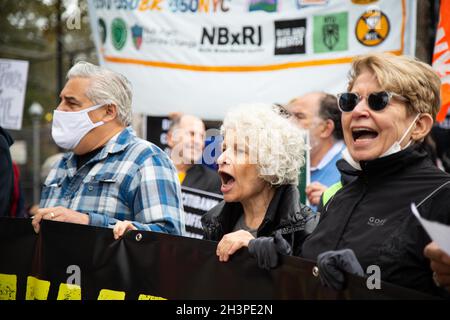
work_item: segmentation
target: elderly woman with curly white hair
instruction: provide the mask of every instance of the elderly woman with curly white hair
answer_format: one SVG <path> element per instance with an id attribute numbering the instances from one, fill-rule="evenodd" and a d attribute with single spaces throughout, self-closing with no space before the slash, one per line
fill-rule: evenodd
<path id="1" fill-rule="evenodd" d="M 216 252 L 220 261 L 225 262 L 238 250 L 243 247 L 248 247 L 250 253 L 256 257 L 260 266 L 266 268 L 275 267 L 277 253 L 290 253 L 290 249 L 297 254 L 304 239 L 312 230 L 316 217 L 310 208 L 301 205 L 297 188 L 299 171 L 304 164 L 304 152 L 306 147 L 302 138 L 301 131 L 283 116 L 279 108 L 270 105 L 259 104 L 240 106 L 229 112 L 224 120 L 222 131 L 224 138 L 222 147 L 223 152 L 217 161 L 219 167 L 218 172 L 222 181 L 221 190 L 225 199 L 201 218 L 206 240 L 219 241 Z"/>

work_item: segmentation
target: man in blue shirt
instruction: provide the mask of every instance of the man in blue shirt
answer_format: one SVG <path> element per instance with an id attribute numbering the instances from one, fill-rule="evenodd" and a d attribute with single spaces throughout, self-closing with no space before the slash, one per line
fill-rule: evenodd
<path id="1" fill-rule="evenodd" d="M 336 97 L 332 95 L 322 92 L 312 92 L 291 100 L 287 107 L 297 125 L 301 128 L 309 131 L 310 143 L 311 148 L 310 153 L 310 166 L 311 182 L 306 188 L 306 195 L 313 210 L 319 204 L 321 196 L 326 189 L 332 185 L 340 181 L 340 174 L 335 164 L 341 157 L 341 153 L 346 146 L 342 140 L 341 113 L 338 107 Z"/>
<path id="2" fill-rule="evenodd" d="M 121 75 L 103 68 L 84 62 L 79 62 L 68 73 L 68 80 L 60 95 L 61 102 L 54 112 L 52 131 L 52 137 L 59 147 L 70 150 L 51 170 L 45 182 L 41 196 L 40 207 L 35 215 L 32 223 L 37 233 L 42 219 L 114 228 L 117 221 L 130 220 L 137 229 L 164 232 L 183 236 L 185 230 L 180 187 L 173 164 L 166 154 L 156 146 L 137 137 L 131 127 L 131 104 L 132 96 L 130 82 Z M 116 238 L 123 234 L 114 233 Z"/>

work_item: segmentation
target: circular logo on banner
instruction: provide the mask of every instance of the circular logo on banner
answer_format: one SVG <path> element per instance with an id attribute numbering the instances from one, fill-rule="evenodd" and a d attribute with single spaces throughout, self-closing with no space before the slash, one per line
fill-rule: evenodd
<path id="1" fill-rule="evenodd" d="M 100 38 L 103 44 L 105 44 L 107 32 L 106 29 L 106 25 L 105 21 L 101 18 L 99 18 L 98 21 L 98 25 L 100 36 Z"/>
<path id="2" fill-rule="evenodd" d="M 127 29 L 126 24 L 124 20 L 120 18 L 116 18 L 112 21 L 111 28 L 111 33 L 112 43 L 116 50 L 121 50 L 124 46 L 126 42 L 127 34 Z"/>
<path id="3" fill-rule="evenodd" d="M 365 12 L 358 20 L 356 24 L 355 31 L 356 37 L 360 43 L 366 46 L 376 46 L 382 43 L 387 37 L 390 31 L 390 24 L 388 19 L 386 15 L 377 8 L 375 9 L 371 9 Z"/>

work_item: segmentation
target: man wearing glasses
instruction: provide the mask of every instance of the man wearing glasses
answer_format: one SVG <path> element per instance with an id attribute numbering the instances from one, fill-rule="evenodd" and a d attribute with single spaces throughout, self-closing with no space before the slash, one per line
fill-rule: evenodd
<path id="1" fill-rule="evenodd" d="M 311 182 L 306 188 L 306 195 L 309 201 L 310 207 L 316 210 L 318 204 L 324 191 L 329 187 L 340 181 L 341 175 L 336 166 L 336 162 L 341 158 L 341 153 L 345 147 L 343 137 L 341 122 L 341 112 L 338 107 L 336 97 L 330 94 L 323 92 L 311 92 L 290 101 L 287 108 L 295 124 L 302 129 L 308 130 L 310 142 L 310 164 Z M 299 188 L 305 188 L 299 184 Z M 303 190 L 299 190 L 301 195 Z"/>

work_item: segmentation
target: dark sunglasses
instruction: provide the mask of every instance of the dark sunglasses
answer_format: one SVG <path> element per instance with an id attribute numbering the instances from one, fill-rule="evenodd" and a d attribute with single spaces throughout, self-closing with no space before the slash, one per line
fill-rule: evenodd
<path id="1" fill-rule="evenodd" d="M 404 101 L 407 99 L 402 96 L 392 92 L 384 91 L 371 93 L 367 97 L 367 101 L 368 105 L 372 110 L 376 111 L 380 111 L 384 109 L 389 103 L 392 97 L 396 97 Z M 348 92 L 337 94 L 338 105 L 339 109 L 343 112 L 349 112 L 353 111 L 356 106 L 364 97 L 359 95 L 358 93 Z"/>

